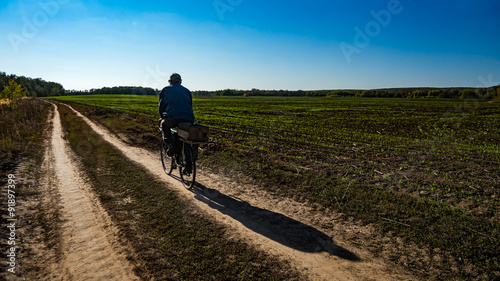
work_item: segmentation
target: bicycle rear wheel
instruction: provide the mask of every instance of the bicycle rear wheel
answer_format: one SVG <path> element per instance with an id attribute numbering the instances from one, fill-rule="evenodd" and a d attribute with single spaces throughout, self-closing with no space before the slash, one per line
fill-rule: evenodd
<path id="1" fill-rule="evenodd" d="M 161 148 L 161 159 L 164 172 L 168 175 L 170 175 L 172 171 L 175 164 L 175 160 L 174 157 L 170 156 L 167 155 L 167 146 L 165 142 L 162 137 Z"/>
<path id="2" fill-rule="evenodd" d="M 196 160 L 195 152 L 192 146 L 188 143 L 182 142 L 182 149 L 180 157 L 180 164 L 181 164 L 179 168 L 181 180 L 186 188 L 190 190 L 195 185 L 196 171 L 196 164 L 195 160 Z"/>

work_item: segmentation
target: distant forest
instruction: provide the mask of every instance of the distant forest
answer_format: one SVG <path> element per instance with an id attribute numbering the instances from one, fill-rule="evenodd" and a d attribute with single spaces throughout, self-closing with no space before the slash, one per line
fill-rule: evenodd
<path id="1" fill-rule="evenodd" d="M 18 84 L 22 86 L 24 90 L 26 90 L 28 96 L 35 97 L 39 97 L 56 96 L 65 95 L 66 92 L 62 85 L 58 83 L 45 81 L 39 78 L 34 79 L 22 76 L 8 75 L 4 72 L 0 72 L 0 92 L 2 92 L 5 86 L 8 85 L 10 80 L 12 79 Z"/>
<path id="2" fill-rule="evenodd" d="M 306 91 L 300 90 L 261 90 L 257 89 L 245 90 L 228 89 L 213 91 L 193 91 L 193 96 L 197 97 L 218 96 L 280 96 L 303 97 L 361 97 L 384 98 L 431 98 L 454 99 L 467 99 L 500 100 L 500 85 L 487 88 L 398 88 L 367 90 L 310 90 Z M 151 88 L 122 86 L 118 87 L 107 87 L 82 91 L 70 90 L 65 90 L 61 84 L 53 82 L 47 82 L 39 78 L 34 79 L 22 76 L 8 75 L 0 71 L 0 92 L 3 90 L 4 86 L 8 84 L 10 79 L 13 79 L 27 91 L 29 96 L 40 97 L 67 95 L 114 94 L 135 95 L 158 95 L 159 91 Z"/>
<path id="3" fill-rule="evenodd" d="M 230 89 L 215 91 L 197 91 L 193 92 L 193 96 L 283 96 L 306 97 L 361 97 L 384 98 L 428 98 L 471 99 L 483 99 L 488 100 L 500 97 L 500 84 L 499 86 L 487 88 L 398 88 L 388 89 L 366 90 L 322 90 L 304 91 L 300 90 L 296 91 L 282 90 L 260 90 L 256 89 L 248 90 L 234 90 Z"/>
<path id="4" fill-rule="evenodd" d="M 121 86 L 117 87 L 106 87 L 99 89 L 93 89 L 84 91 L 80 91 L 72 90 L 66 91 L 66 95 L 92 95 L 111 94 L 134 95 L 158 95 L 160 91 L 150 88 L 142 87 Z"/>

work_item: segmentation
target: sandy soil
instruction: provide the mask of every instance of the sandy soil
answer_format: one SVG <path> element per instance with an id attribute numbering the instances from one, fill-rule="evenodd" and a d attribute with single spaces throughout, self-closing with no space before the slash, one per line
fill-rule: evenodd
<path id="1" fill-rule="evenodd" d="M 44 180 L 47 190 L 53 189 L 57 192 L 60 206 L 60 215 L 62 222 L 60 229 L 61 233 L 61 255 L 60 262 L 52 266 L 50 280 L 139 280 L 132 271 L 132 267 L 127 260 L 123 250 L 117 240 L 116 230 L 107 214 L 79 172 L 78 166 L 70 149 L 63 137 L 59 113 L 56 107 L 53 115 L 52 124 L 53 130 L 42 168 L 46 176 Z"/>
<path id="2" fill-rule="evenodd" d="M 389 262 L 385 258 L 375 257 L 367 248 L 373 245 L 365 239 L 372 230 L 367 226 L 339 220 L 340 215 L 332 212 L 328 217 L 309 206 L 276 196 L 253 186 L 238 184 L 227 177 L 199 169 L 197 177 L 197 186 L 192 192 L 185 189 L 174 171 L 172 177 L 165 174 L 160 163 L 160 156 L 143 149 L 127 145 L 116 136 L 79 113 L 74 111 L 81 117 L 99 134 L 107 141 L 123 152 L 128 158 L 144 167 L 155 176 L 168 183 L 181 194 L 192 201 L 195 206 L 210 216 L 230 227 L 236 239 L 242 239 L 262 250 L 287 260 L 312 280 L 413 280 L 417 279 L 401 267 Z M 91 273 L 83 267 L 73 268 L 77 263 L 85 263 L 95 269 L 109 268 L 113 259 L 120 260 L 113 265 L 129 268 L 122 256 L 112 251 L 114 245 L 106 239 L 113 231 L 109 231 L 110 219 L 102 217 L 105 212 L 99 207 L 84 205 L 96 201 L 85 186 L 78 178 L 77 169 L 68 156 L 68 152 L 64 143 L 60 137 L 60 128 L 55 128 L 53 140 L 54 156 L 58 162 L 56 170 L 60 171 L 60 177 L 66 176 L 62 185 L 69 188 L 62 191 L 66 209 L 74 208 L 68 199 L 82 200 L 83 204 L 76 213 L 67 211 L 68 221 L 78 217 L 80 212 L 93 215 L 84 222 L 66 222 L 67 251 L 66 268 L 75 276 L 85 273 Z M 89 242 L 88 236 L 99 237 L 99 242 Z M 121 270 L 107 270 L 100 274 L 110 274 Z M 134 277 L 129 273 L 123 273 L 125 279 Z M 79 250 L 77 255 L 73 254 L 75 250 Z"/>

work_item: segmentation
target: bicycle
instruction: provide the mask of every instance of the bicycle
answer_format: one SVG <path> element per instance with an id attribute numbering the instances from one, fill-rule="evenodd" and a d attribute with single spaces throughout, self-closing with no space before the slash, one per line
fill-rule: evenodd
<path id="1" fill-rule="evenodd" d="M 186 188 L 190 190 L 194 187 L 196 178 L 196 162 L 198 155 L 198 147 L 208 140 L 208 127 L 197 125 L 193 125 L 189 123 L 179 123 L 178 128 L 170 128 L 174 142 L 174 152 L 172 156 L 167 155 L 167 146 L 165 142 L 162 126 L 160 124 L 160 131 L 162 131 L 161 152 L 161 159 L 164 172 L 168 175 L 171 175 L 172 171 L 177 168 L 179 169 L 180 177 L 181 181 Z"/>

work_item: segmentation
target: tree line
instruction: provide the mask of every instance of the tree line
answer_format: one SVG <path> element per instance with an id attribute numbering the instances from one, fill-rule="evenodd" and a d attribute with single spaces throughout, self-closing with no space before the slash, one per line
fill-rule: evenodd
<path id="1" fill-rule="evenodd" d="M 260 90 L 258 89 L 244 90 L 229 89 L 213 91 L 195 91 L 192 95 L 201 97 L 206 96 L 281 96 L 304 97 L 361 97 L 384 98 L 429 98 L 452 99 L 481 99 L 488 100 L 500 98 L 500 85 L 487 88 L 399 88 L 368 90 L 311 90 L 307 91 L 301 90 Z"/>
<path id="2" fill-rule="evenodd" d="M 154 89 L 145 87 L 123 86 L 119 86 L 115 87 L 105 87 L 98 89 L 94 89 L 82 91 L 72 90 L 66 91 L 66 95 L 103 95 L 110 94 L 133 95 L 158 95 L 160 92 Z"/>
<path id="3" fill-rule="evenodd" d="M 43 80 L 39 78 L 30 78 L 22 76 L 8 75 L 4 72 L 0 72 L 0 92 L 4 91 L 5 87 L 12 87 L 14 81 L 16 88 L 19 84 L 22 88 L 23 92 L 25 96 L 36 97 L 58 96 L 67 94 L 65 90 L 61 84 L 54 82 L 48 82 Z"/>
<path id="4" fill-rule="evenodd" d="M 246 90 L 228 89 L 213 91 L 193 91 L 193 96 L 197 97 L 214 96 L 263 96 L 318 97 L 360 97 L 383 98 L 414 98 L 467 99 L 500 100 L 500 85 L 487 88 L 396 88 L 369 90 L 264 90 L 256 89 Z M 127 86 L 107 87 L 82 91 L 78 90 L 65 90 L 61 84 L 54 82 L 48 82 L 38 78 L 35 79 L 22 76 L 8 75 L 4 72 L 0 72 L 0 93 L 7 87 L 15 87 L 21 85 L 24 96 L 41 97 L 67 95 L 84 95 L 111 94 L 134 95 L 158 95 L 160 91 L 152 88 Z M 16 84 L 12 84 L 13 80 Z"/>

